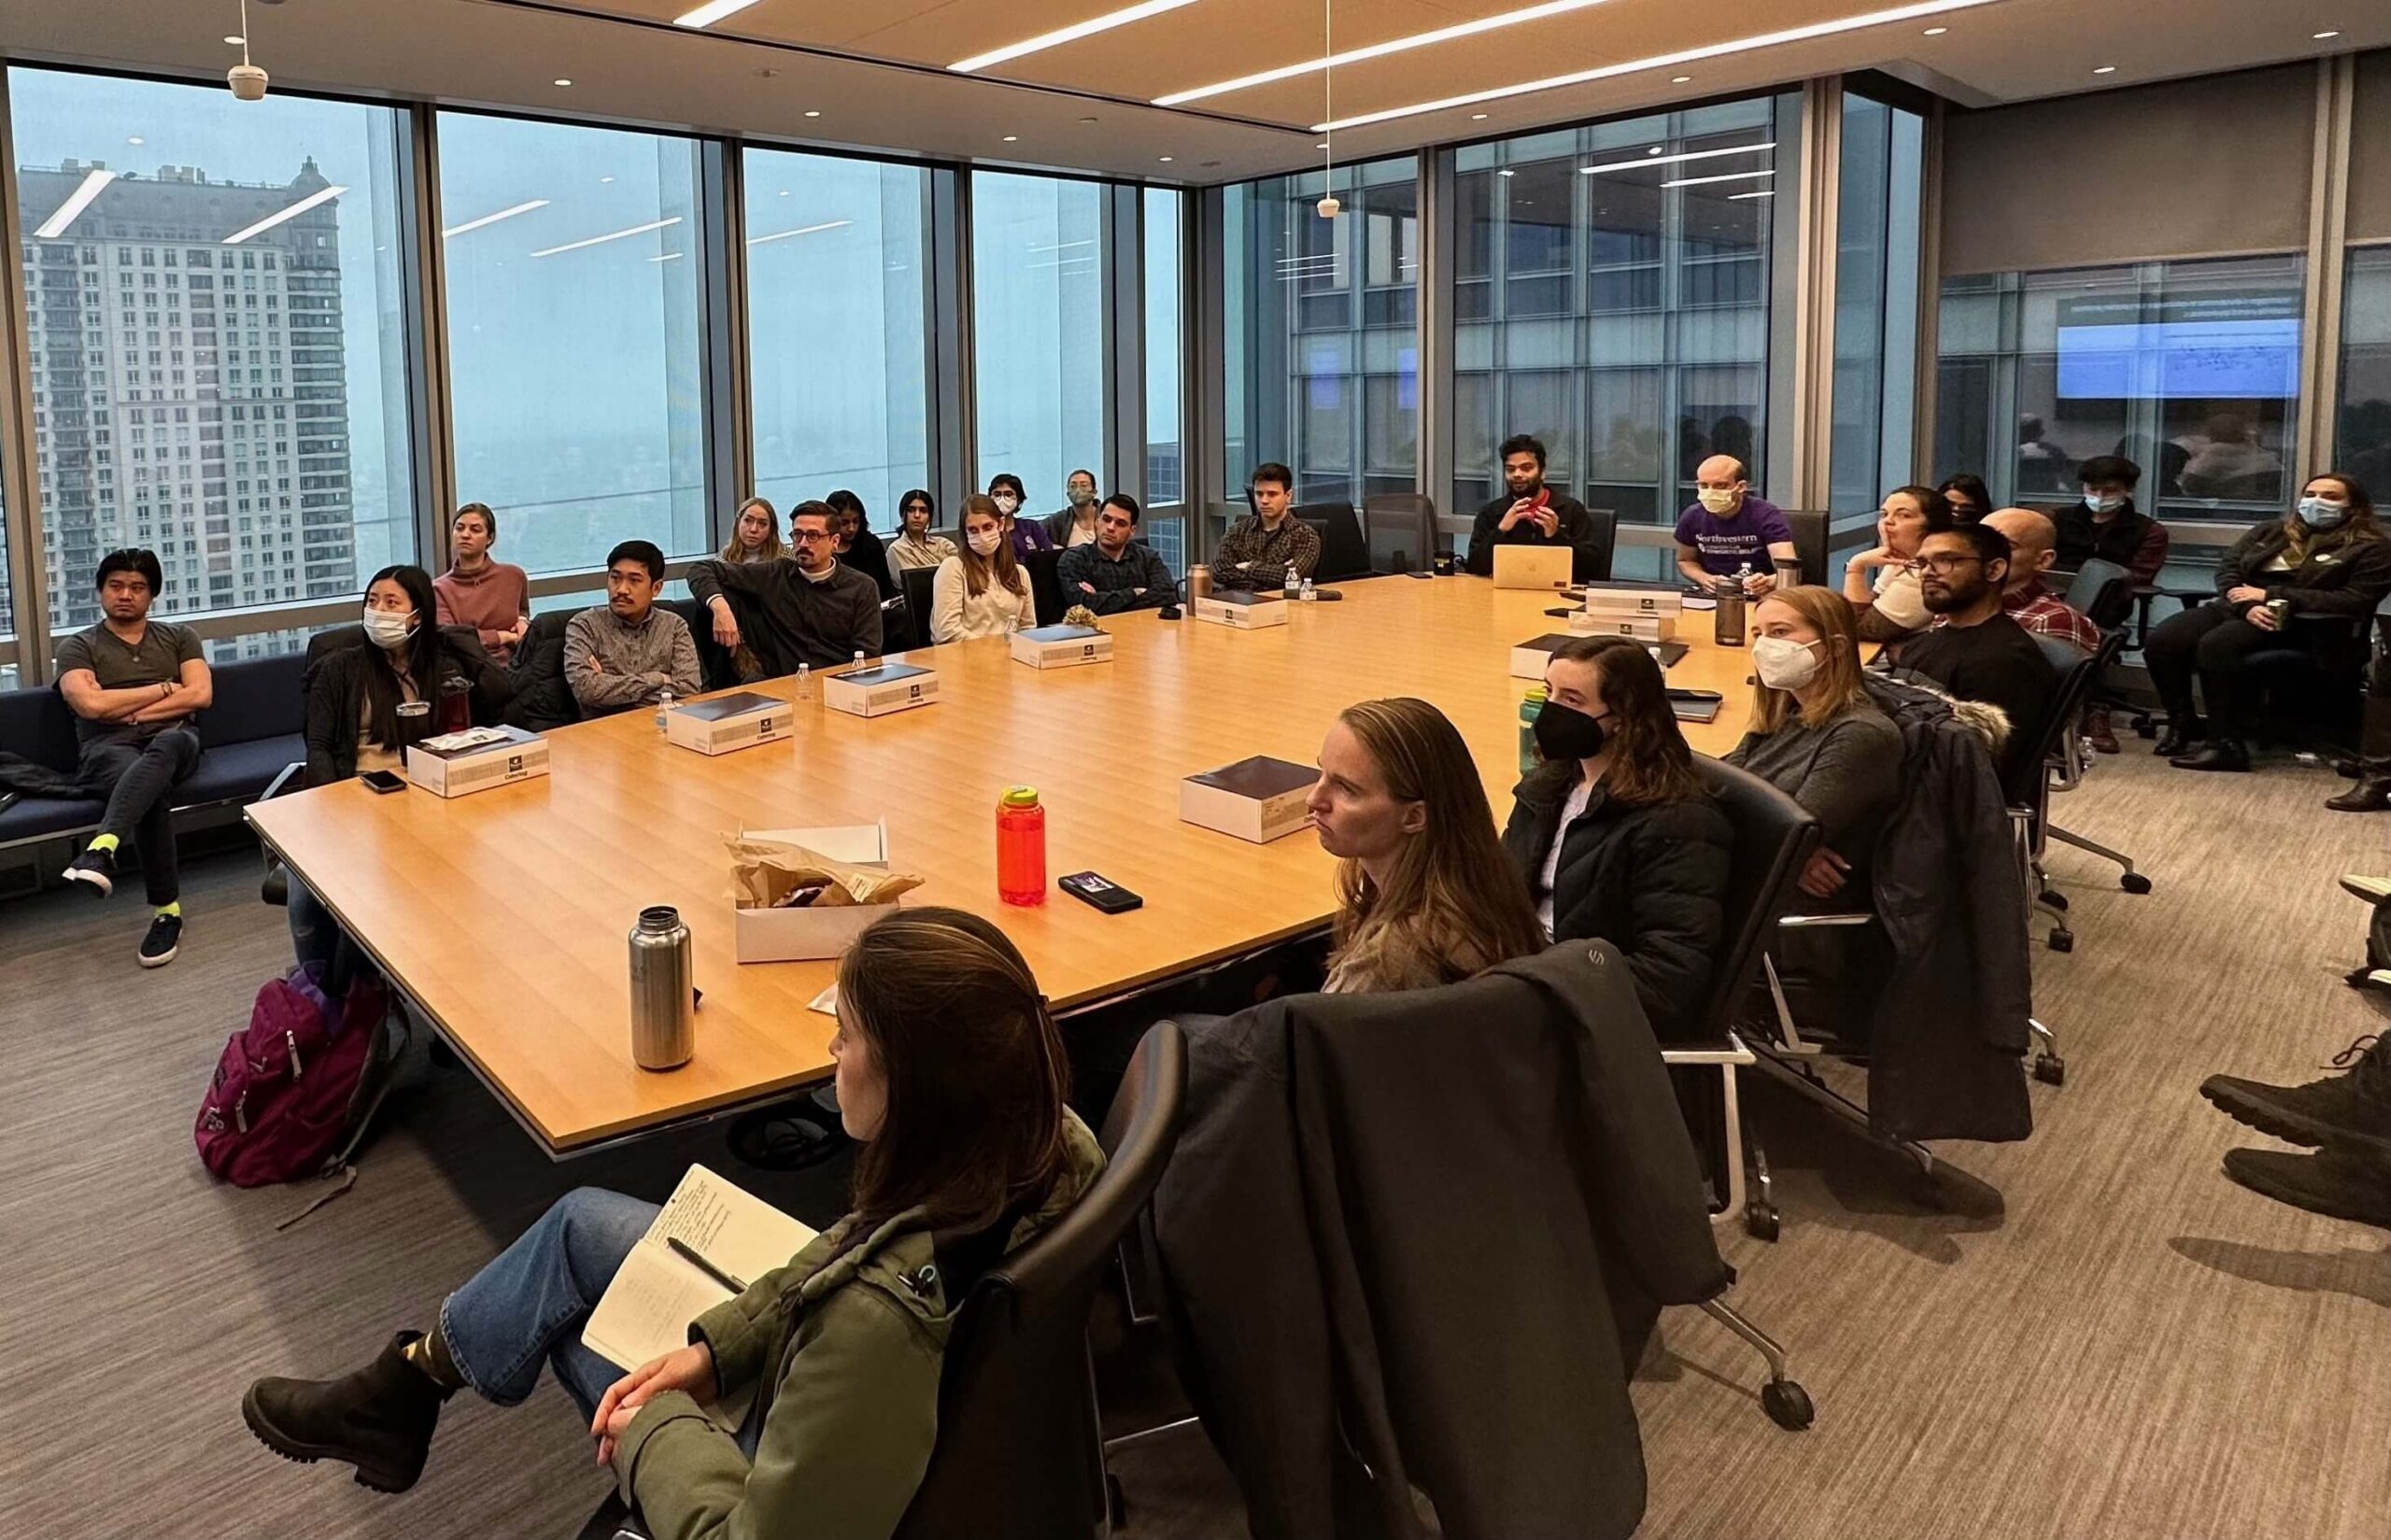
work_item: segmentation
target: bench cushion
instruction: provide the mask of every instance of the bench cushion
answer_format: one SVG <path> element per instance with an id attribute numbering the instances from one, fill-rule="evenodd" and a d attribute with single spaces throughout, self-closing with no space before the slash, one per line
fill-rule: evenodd
<path id="1" fill-rule="evenodd" d="M 213 669 L 214 702 L 198 716 L 197 727 L 203 744 L 210 749 L 303 733 L 304 728 L 304 701 L 302 685 L 305 656 L 293 653 L 230 662 Z"/>
<path id="2" fill-rule="evenodd" d="M 250 800 L 262 796 L 276 775 L 293 762 L 304 762 L 306 753 L 304 736 L 296 732 L 274 738 L 211 746 L 202 755 L 191 777 L 175 789 L 174 800 L 177 807 Z"/>
<path id="3" fill-rule="evenodd" d="M 95 826 L 104 812 L 104 803 L 93 800 L 27 798 L 0 812 L 0 844 L 7 844 Z"/>

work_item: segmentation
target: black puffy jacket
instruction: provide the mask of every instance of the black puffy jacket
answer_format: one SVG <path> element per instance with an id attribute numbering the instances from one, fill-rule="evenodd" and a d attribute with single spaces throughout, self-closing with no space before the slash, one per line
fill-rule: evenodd
<path id="1" fill-rule="evenodd" d="M 356 773 L 368 643 L 361 640 L 353 645 L 334 647 L 308 668 L 302 683 L 306 700 L 304 784 L 311 788 L 347 779 Z M 478 725 L 496 723 L 507 709 L 514 692 L 510 676 L 487 656 L 473 627 L 441 627 L 441 661 L 444 678 L 452 672 L 472 684 L 472 718 Z"/>
<path id="2" fill-rule="evenodd" d="M 1635 806 L 1618 801 L 1598 784 L 1587 808 L 1561 835 L 1564 841 L 1551 893 L 1554 940 L 1605 940 L 1624 954 L 1655 1034 L 1665 1041 L 1698 1032 L 1722 943 L 1723 919 L 1720 896 L 1728 886 L 1733 836 L 1726 818 L 1707 798 Z M 1538 883 L 1563 807 L 1575 784 L 1575 769 L 1547 766 L 1529 775 L 1514 789 L 1515 805 L 1502 841 L 1540 901 Z"/>

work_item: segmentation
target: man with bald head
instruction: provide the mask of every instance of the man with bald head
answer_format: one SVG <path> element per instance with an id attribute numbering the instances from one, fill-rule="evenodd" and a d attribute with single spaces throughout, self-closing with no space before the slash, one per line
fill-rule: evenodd
<path id="1" fill-rule="evenodd" d="M 1697 502 L 1682 512 L 1675 530 L 1677 568 L 1688 583 L 1714 593 L 1733 582 L 1739 572 L 1748 572 L 1745 586 L 1749 597 L 1763 597 L 1775 587 L 1775 560 L 1796 558 L 1791 526 L 1780 509 L 1748 491 L 1745 466 L 1733 457 L 1714 454 L 1696 468 Z M 1823 574 L 1804 574 L 1805 581 L 1818 582 Z"/>
<path id="2" fill-rule="evenodd" d="M 2101 632 L 2090 619 L 2060 600 L 2041 580 L 2056 560 L 2057 526 L 2046 515 L 2021 508 L 2004 508 L 1987 516 L 1985 520 L 2010 540 L 2014 553 L 2002 599 L 2002 609 L 2029 632 L 2067 641 L 2087 655 L 2099 649 Z"/>

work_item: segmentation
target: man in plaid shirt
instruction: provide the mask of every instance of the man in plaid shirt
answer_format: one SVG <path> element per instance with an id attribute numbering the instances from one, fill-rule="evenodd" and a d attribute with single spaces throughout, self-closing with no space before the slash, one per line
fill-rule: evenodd
<path id="1" fill-rule="evenodd" d="M 2088 617 L 2066 604 L 2044 585 L 2041 574 L 2050 569 L 2056 558 L 2056 528 L 2049 516 L 2029 510 L 2010 507 L 1987 516 L 1985 522 L 2002 532 L 2012 544 L 2011 577 L 2002 597 L 2002 609 L 2029 632 L 2067 641 L 2087 655 L 2098 650 L 2101 641 L 2101 630 Z"/>
<path id="2" fill-rule="evenodd" d="M 1253 471 L 1250 486 L 1254 514 L 1234 523 L 1212 558 L 1210 578 L 1214 588 L 1237 590 L 1281 589 L 1290 570 L 1299 578 L 1312 574 L 1323 549 L 1318 533 L 1292 513 L 1293 474 L 1284 464 L 1266 462 Z"/>
<path id="3" fill-rule="evenodd" d="M 1134 499 L 1125 493 L 1115 493 L 1099 506 L 1095 543 L 1068 548 L 1059 559 L 1056 576 L 1068 604 L 1083 605 L 1097 615 L 1117 614 L 1136 609 L 1157 608 L 1176 601 L 1177 585 L 1160 556 L 1133 537 L 1141 512 Z"/>

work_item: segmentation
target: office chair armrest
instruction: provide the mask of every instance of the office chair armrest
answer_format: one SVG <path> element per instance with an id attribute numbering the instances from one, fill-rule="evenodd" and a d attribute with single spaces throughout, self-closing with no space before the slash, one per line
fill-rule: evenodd
<path id="1" fill-rule="evenodd" d="M 302 776 L 305 770 L 305 761 L 298 761 L 289 764 L 277 773 L 258 799 L 262 800 L 271 799 L 280 795 L 294 778 Z"/>
<path id="2" fill-rule="evenodd" d="M 1677 1066 L 1740 1066 L 1757 1063 L 1757 1056 L 1733 1032 L 1728 1032 L 1722 1045 L 1705 1047 L 1684 1046 L 1662 1049 L 1663 1065 Z"/>
<path id="3" fill-rule="evenodd" d="M 1868 913 L 1790 914 L 1780 917 L 1778 924 L 1781 928 L 1852 927 L 1877 923 L 1878 918 L 1873 911 Z"/>

